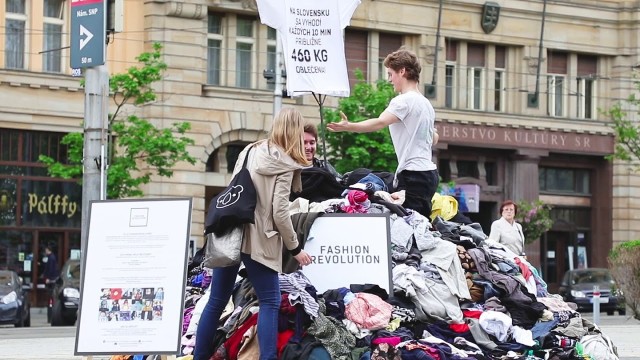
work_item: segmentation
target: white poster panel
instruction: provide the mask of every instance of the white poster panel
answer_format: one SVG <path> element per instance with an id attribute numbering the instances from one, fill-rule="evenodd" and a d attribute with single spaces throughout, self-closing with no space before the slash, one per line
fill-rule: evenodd
<path id="1" fill-rule="evenodd" d="M 375 284 L 386 290 L 389 295 L 393 294 L 391 271 L 390 238 L 389 216 L 380 214 L 328 214 L 318 218 L 314 221 L 305 244 L 304 248 L 312 258 L 312 264 L 304 267 L 302 271 L 309 279 L 319 293 L 332 289 L 347 287 L 352 284 Z"/>
<path id="2" fill-rule="evenodd" d="M 90 204 L 88 239 L 84 252 L 81 294 L 75 351 L 76 355 L 124 354 L 179 354 L 183 314 L 185 283 L 192 206 L 191 199 L 174 199 L 161 199 L 94 201 Z"/>
<path id="3" fill-rule="evenodd" d="M 574 270 L 575 269 L 573 260 L 574 256 L 574 247 L 572 246 L 568 246 L 567 249 L 568 253 L 569 267 L 570 270 Z"/>
<path id="4" fill-rule="evenodd" d="M 350 90 L 344 49 L 343 29 L 348 26 L 353 13 L 359 4 L 361 0 L 257 0 L 261 22 L 277 30 L 283 46 L 283 53 L 287 72 L 286 83 L 287 91 L 290 96 L 298 96 L 307 93 L 312 93 L 345 97 L 349 96 Z"/>

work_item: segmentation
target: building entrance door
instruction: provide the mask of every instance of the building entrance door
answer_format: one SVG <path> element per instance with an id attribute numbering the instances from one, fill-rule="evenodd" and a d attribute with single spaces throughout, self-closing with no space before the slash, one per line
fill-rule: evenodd
<path id="1" fill-rule="evenodd" d="M 552 293 L 557 293 L 559 285 L 565 272 L 570 269 L 570 249 L 572 245 L 574 233 L 566 231 L 549 231 L 546 235 L 546 239 L 543 243 L 543 278 L 548 286 L 548 291 Z"/>

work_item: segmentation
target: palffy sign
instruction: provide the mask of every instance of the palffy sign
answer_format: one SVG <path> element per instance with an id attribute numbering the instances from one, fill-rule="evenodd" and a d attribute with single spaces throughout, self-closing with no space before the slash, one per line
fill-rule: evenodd
<path id="1" fill-rule="evenodd" d="M 393 293 L 391 270 L 389 216 L 380 214 L 328 214 L 316 219 L 311 228 L 304 247 L 312 258 L 312 264 L 304 268 L 303 272 L 311 282 L 319 293 L 332 289 L 347 287 L 351 284 L 375 284 L 386 290 L 389 295 Z"/>

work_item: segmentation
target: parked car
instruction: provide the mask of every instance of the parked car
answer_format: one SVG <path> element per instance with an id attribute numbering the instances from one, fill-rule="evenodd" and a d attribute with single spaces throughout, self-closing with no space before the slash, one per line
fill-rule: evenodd
<path id="1" fill-rule="evenodd" d="M 600 303 L 600 310 L 605 311 L 609 315 L 613 315 L 616 310 L 621 315 L 626 315 L 626 304 L 624 296 L 622 292 L 616 285 L 608 269 L 604 268 L 587 268 L 583 269 L 576 269 L 567 271 L 564 276 L 561 284 L 559 288 L 559 293 L 565 301 L 576 303 L 580 312 L 589 312 L 593 310 L 593 298 L 594 286 L 598 286 L 601 294 Z"/>
<path id="2" fill-rule="evenodd" d="M 52 297 L 50 302 L 51 310 L 51 326 L 70 326 L 74 325 L 76 321 L 80 298 L 80 277 L 81 265 L 79 260 L 73 260 L 69 259 L 63 266 L 61 270 L 60 276 L 56 281 L 52 291 Z"/>
<path id="3" fill-rule="evenodd" d="M 23 286 L 23 280 L 18 276 L 16 272 L 7 270 L 0 270 L 0 324 L 13 324 L 17 327 L 29 327 L 31 322 L 30 319 L 30 302 L 28 294 L 28 286 Z"/>

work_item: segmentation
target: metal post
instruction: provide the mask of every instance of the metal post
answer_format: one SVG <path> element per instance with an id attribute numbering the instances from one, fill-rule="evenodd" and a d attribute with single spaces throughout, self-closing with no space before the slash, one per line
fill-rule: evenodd
<path id="1" fill-rule="evenodd" d="M 283 59 L 282 52 L 282 45 L 280 36 L 276 33 L 276 42 L 275 65 L 275 85 L 274 94 L 273 115 L 274 119 L 279 112 L 282 106 L 283 85 L 282 82 L 282 66 L 283 68 L 282 59 Z"/>
<path id="2" fill-rule="evenodd" d="M 84 257 L 84 252 L 86 248 L 88 239 L 89 209 L 91 201 L 105 198 L 104 194 L 106 181 L 105 168 L 106 126 L 108 115 L 105 110 L 107 102 L 109 83 L 108 69 L 106 65 L 102 65 L 85 69 L 84 136 L 82 202 L 81 235 L 81 257 Z"/>
<path id="3" fill-rule="evenodd" d="M 440 0 L 439 3 L 438 18 L 438 22 L 436 34 L 435 47 L 434 62 L 432 78 L 431 85 L 436 85 L 437 81 L 438 58 L 439 50 L 439 42 L 440 38 L 441 24 L 443 5 L 443 0 Z"/>
<path id="4" fill-rule="evenodd" d="M 592 299 L 593 305 L 593 320 L 594 324 L 598 325 L 599 324 L 600 314 L 600 304 L 601 294 L 598 285 L 594 285 L 593 290 L 593 295 Z"/>
<path id="5" fill-rule="evenodd" d="M 547 0 L 543 0 L 543 7 L 541 27 L 539 42 L 538 56 L 538 60 L 536 74 L 536 78 L 535 91 L 534 95 L 537 103 L 539 97 L 540 89 L 540 76 L 542 59 L 543 45 L 544 37 L 544 33 L 546 18 L 546 12 Z"/>
<path id="6" fill-rule="evenodd" d="M 324 166 L 326 168 L 328 168 L 327 164 L 326 153 L 327 153 L 326 148 L 326 128 L 324 122 L 323 111 L 324 113 L 323 105 L 327 95 L 312 93 L 313 97 L 317 102 L 319 106 L 320 121 L 322 132 L 321 131 L 322 139 L 322 147 Z"/>

